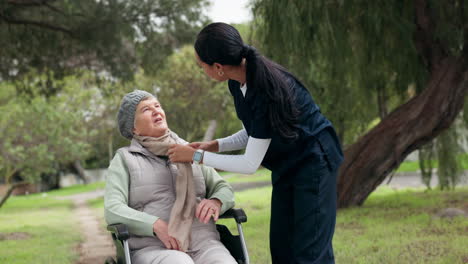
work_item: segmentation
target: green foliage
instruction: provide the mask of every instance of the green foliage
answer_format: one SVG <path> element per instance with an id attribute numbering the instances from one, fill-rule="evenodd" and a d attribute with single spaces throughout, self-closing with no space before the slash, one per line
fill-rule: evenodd
<path id="1" fill-rule="evenodd" d="M 16 146 L 8 139 L 2 143 L 3 149 L 8 149 L 8 166 L 5 156 L 0 161 L 1 173 L 10 177 L 19 169 L 35 180 L 38 174 L 50 172 L 74 159 L 86 159 L 86 167 L 106 167 L 115 149 L 127 143 L 119 134 L 115 125 L 115 115 L 123 94 L 134 89 L 136 85 L 131 81 L 137 69 L 143 68 L 147 73 L 155 73 L 168 55 L 185 43 L 192 43 L 195 35 L 208 19 L 201 13 L 208 4 L 207 0 L 176 0 L 96 1 L 92 0 L 74 1 L 62 0 L 28 1 L 10 0 L 0 2 L 0 47 L 0 80 L 8 81 L 0 84 L 0 106 L 2 110 L 1 129 L 16 136 L 16 143 L 34 141 L 34 147 L 26 149 L 21 145 Z M 14 156 L 17 160 L 22 156 L 40 156 L 35 165 L 43 164 L 36 169 L 26 172 L 33 164 L 16 167 L 11 166 Z M 37 110 L 26 120 L 27 111 L 23 110 L 28 103 Z M 24 133 L 23 124 L 30 127 L 34 125 L 34 133 Z M 17 115 L 29 122 L 12 120 Z M 72 104 L 64 108 L 66 97 Z M 40 127 L 38 123 L 55 125 Z M 16 95 L 23 98 L 11 101 Z M 41 141 L 35 137 L 42 134 Z M 69 146 L 58 151 L 64 145 Z"/>
<path id="2" fill-rule="evenodd" d="M 340 137 L 345 144 L 350 144 L 365 132 L 369 123 L 379 116 L 379 107 L 394 108 L 400 101 L 392 91 L 397 88 L 406 89 L 408 83 L 403 87 L 396 85 L 401 76 L 395 69 L 411 76 L 415 76 L 412 72 L 394 65 L 399 63 L 406 66 L 409 59 L 417 58 L 414 49 L 399 51 L 400 47 L 393 47 L 402 43 L 398 41 L 409 30 L 401 24 L 413 22 L 397 10 L 397 4 L 355 1 L 303 1 L 299 2 L 260 0 L 255 2 L 254 13 L 256 17 L 258 33 L 264 45 L 265 52 L 272 58 L 287 67 L 302 79 L 326 115 L 334 123 Z M 391 20 L 392 25 L 397 24 L 403 32 L 398 31 L 398 27 L 388 26 L 386 20 Z M 383 102 L 378 101 L 378 94 L 383 94 Z M 398 19 L 390 19 L 390 16 L 398 16 Z M 368 9 L 379 9 L 367 13 Z M 410 12 L 404 9 L 405 15 Z"/>
<path id="3" fill-rule="evenodd" d="M 461 150 L 458 144 L 457 130 L 453 127 L 443 132 L 437 139 L 437 155 L 439 163 L 438 174 L 439 181 L 439 185 L 441 189 L 453 189 L 459 181 L 463 172 L 458 157 Z"/>
<path id="4" fill-rule="evenodd" d="M 208 19 L 201 12 L 208 2 L 204 0 L 185 0 L 169 1 L 165 0 L 103 1 L 88 0 L 74 1 L 62 0 L 28 1 L 11 0 L 0 2 L 0 47 L 0 79 L 16 79 L 33 69 L 54 74 L 56 80 L 72 73 L 77 69 L 89 68 L 97 72 L 103 72 L 124 79 L 131 79 L 135 70 L 141 65 L 148 71 L 152 71 L 175 48 L 192 41 L 201 24 Z M 55 89 L 49 86 L 47 92 L 51 94 L 56 93 Z"/>
<path id="5" fill-rule="evenodd" d="M 461 146 L 464 139 L 463 134 L 464 134 L 466 138 L 467 132 L 465 125 L 462 118 L 458 118 L 452 127 L 445 131 L 432 142 L 419 149 L 419 167 L 421 171 L 422 180 L 430 190 L 430 184 L 432 177 L 432 169 L 437 167 L 437 175 L 439 182 L 439 188 L 443 190 L 446 189 L 452 189 L 460 182 L 461 177 L 468 168 L 468 154 L 464 153 Z"/>
<path id="6" fill-rule="evenodd" d="M 417 172 L 420 170 L 420 166 L 419 161 L 406 161 L 402 163 L 401 163 L 399 169 L 398 167 L 397 172 Z M 465 153 L 458 156 L 457 159 L 460 163 L 462 169 L 464 170 L 468 170 L 468 154 L 466 153 Z M 438 160 L 436 159 L 436 155 L 433 155 L 434 159 L 430 161 L 434 169 L 438 168 Z"/>
<path id="7" fill-rule="evenodd" d="M 424 87 L 428 76 L 427 62 L 422 60 L 414 41 L 416 27 L 414 21 L 415 10 L 413 1 L 341 1 L 337 0 L 322 1 L 254 0 L 255 29 L 266 54 L 295 73 L 307 86 L 327 117 L 331 119 L 345 144 L 350 144 L 367 131 L 367 124 L 380 115 L 381 118 Z M 435 29 L 436 39 L 442 41 L 453 55 L 458 55 L 464 44 L 463 34 L 464 18 L 468 16 L 468 8 L 461 8 L 465 1 L 441 1 L 431 0 L 429 4 L 437 23 Z"/>
<path id="8" fill-rule="evenodd" d="M 434 145 L 432 142 L 428 144 L 419 149 L 419 165 L 421 172 L 422 180 L 428 189 L 432 188 L 431 187 L 430 185 L 432 177 L 432 173 L 434 166 L 434 162 L 433 158 L 434 154 Z"/>
<path id="9" fill-rule="evenodd" d="M 90 152 L 91 145 L 88 140 L 95 135 L 96 131 L 90 127 L 84 126 L 87 113 L 92 107 L 94 94 L 87 90 L 82 90 L 75 86 L 77 81 L 71 77 L 60 81 L 65 87 L 61 93 L 56 96 L 47 98 L 39 94 L 38 89 L 33 89 L 38 94 L 29 97 L 20 97 L 14 96 L 15 92 L 13 86 L 15 82 L 2 84 L 0 98 L 1 103 L 0 108 L 2 115 L 0 122 L 0 132 L 3 136 L 0 146 L 0 153 L 2 153 L 0 160 L 0 176 L 9 184 L 14 172 L 21 172 L 22 179 L 33 182 L 39 180 L 39 176 L 44 173 L 53 173 L 57 168 L 57 164 L 62 164 L 85 158 Z M 35 73 L 34 79 L 39 80 L 47 77 Z M 32 83 L 30 87 L 36 87 Z"/>
<path id="10" fill-rule="evenodd" d="M 425 61 L 424 52 L 415 40 L 418 30 L 415 23 L 416 1 L 338 1 L 291 1 L 255 0 L 254 4 L 255 26 L 267 54 L 296 73 L 306 84 L 326 115 L 333 123 L 345 145 L 353 143 L 369 129 L 368 125 L 378 117 L 383 118 L 394 109 L 422 90 L 426 85 L 430 71 L 430 61 Z M 434 39 L 449 55 L 460 56 L 466 43 L 468 9 L 466 1 L 446 1 L 428 0 L 428 12 L 434 22 L 433 29 Z M 424 182 L 429 183 L 432 176 L 433 157 L 437 151 L 441 188 L 451 188 L 458 180 L 460 173 L 460 164 L 457 160 L 460 135 L 466 136 L 468 110 L 466 104 L 463 117 L 463 125 L 442 134 L 433 147 L 426 147 L 420 151 L 420 166 Z"/>

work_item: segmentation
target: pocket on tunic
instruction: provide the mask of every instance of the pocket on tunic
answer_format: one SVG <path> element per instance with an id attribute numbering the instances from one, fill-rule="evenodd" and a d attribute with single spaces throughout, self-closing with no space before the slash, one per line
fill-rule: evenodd
<path id="1" fill-rule="evenodd" d="M 337 137 L 335 132 L 334 132 L 333 128 L 329 127 L 331 128 L 326 128 L 317 135 L 316 138 L 319 144 L 322 153 L 324 153 L 324 158 L 328 165 L 329 170 L 332 171 L 336 170 L 341 164 L 343 160 L 343 155 L 340 144 Z"/>

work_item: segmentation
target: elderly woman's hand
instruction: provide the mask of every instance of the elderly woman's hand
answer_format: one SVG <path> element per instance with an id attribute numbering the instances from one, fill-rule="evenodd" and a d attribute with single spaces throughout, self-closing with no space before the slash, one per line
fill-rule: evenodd
<path id="1" fill-rule="evenodd" d="M 172 237 L 168 234 L 168 225 L 164 220 L 160 219 L 158 219 L 153 225 L 153 231 L 156 235 L 163 243 L 166 247 L 168 249 L 181 250 L 182 248 L 180 243 L 176 238 Z"/>
<path id="2" fill-rule="evenodd" d="M 168 156 L 171 162 L 175 163 L 179 162 L 183 163 L 184 162 L 192 162 L 193 156 L 195 149 L 187 145 L 174 144 L 169 147 L 168 154 Z"/>
<path id="3" fill-rule="evenodd" d="M 218 220 L 222 204 L 220 200 L 219 200 L 215 198 L 211 199 L 205 199 L 200 202 L 196 209 L 196 216 L 199 220 L 201 222 L 207 224 L 209 221 L 212 216 L 215 222 Z"/>

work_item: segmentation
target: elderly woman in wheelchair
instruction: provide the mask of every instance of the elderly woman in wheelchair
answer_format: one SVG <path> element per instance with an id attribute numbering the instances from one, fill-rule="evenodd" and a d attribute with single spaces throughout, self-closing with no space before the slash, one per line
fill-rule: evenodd
<path id="1" fill-rule="evenodd" d="M 168 128 L 164 111 L 155 96 L 144 91 L 136 90 L 124 96 L 118 114 L 118 125 L 120 133 L 131 141 L 130 146 L 119 149 L 110 164 L 106 180 L 105 197 L 105 218 L 108 224 L 124 223 L 128 229 L 128 241 L 132 263 L 159 263 L 163 264 L 194 263 L 213 264 L 217 263 L 230 264 L 237 263 L 220 240 L 215 224 L 219 216 L 234 206 L 234 197 L 232 189 L 217 173 L 214 169 L 198 164 L 172 164 L 167 157 L 167 149 L 171 144 L 186 143 Z"/>

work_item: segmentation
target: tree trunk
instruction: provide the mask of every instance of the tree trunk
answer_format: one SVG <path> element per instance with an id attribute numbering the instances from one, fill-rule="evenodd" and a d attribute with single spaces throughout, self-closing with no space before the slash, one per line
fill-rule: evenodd
<path id="1" fill-rule="evenodd" d="M 215 120 L 210 120 L 209 126 L 208 127 L 206 131 L 204 136 L 203 141 L 209 141 L 213 140 L 216 131 L 217 125 L 217 121 Z"/>
<path id="2" fill-rule="evenodd" d="M 427 85 L 423 92 L 404 104 L 388 115 L 374 128 L 345 151 L 345 160 L 340 169 L 338 184 L 338 207 L 345 207 L 362 204 L 371 192 L 384 180 L 386 176 L 400 164 L 408 154 L 430 141 L 451 125 L 462 108 L 465 100 L 465 96 L 468 89 L 468 72 L 465 61 L 451 57 L 446 57 L 432 72 Z"/>
<path id="3" fill-rule="evenodd" d="M 407 155 L 432 140 L 451 125 L 463 107 L 468 87 L 468 36 L 458 58 L 452 56 L 442 44 L 434 35 L 435 23 L 427 0 L 415 0 L 415 24 L 414 41 L 422 62 L 428 67 L 429 77 L 424 90 L 389 114 L 375 127 L 345 151 L 345 160 L 340 169 L 338 181 L 338 207 L 345 207 L 363 204 L 365 200 L 385 178 L 393 170 L 402 162 Z"/>
<path id="4" fill-rule="evenodd" d="M 42 191 L 46 191 L 58 189 L 60 188 L 60 171 L 56 171 L 52 173 L 42 174 L 41 175 L 41 185 L 40 190 Z"/>
<path id="5" fill-rule="evenodd" d="M 88 182 L 86 175 L 86 174 L 83 167 L 82 166 L 80 161 L 78 160 L 77 160 L 73 162 L 73 168 L 74 168 L 76 172 L 78 177 L 82 180 L 83 180 L 84 184 L 87 184 Z"/>
<path id="6" fill-rule="evenodd" d="M 108 153 L 109 165 L 111 161 L 112 161 L 113 157 L 113 135 L 111 132 L 110 135 L 108 139 Z"/>
<path id="7" fill-rule="evenodd" d="M 23 185 L 28 184 L 28 182 L 19 182 L 11 185 L 9 189 L 7 191 L 5 195 L 1 198 L 0 203 L 0 208 L 2 207 L 11 195 L 14 190 L 15 189 Z"/>

